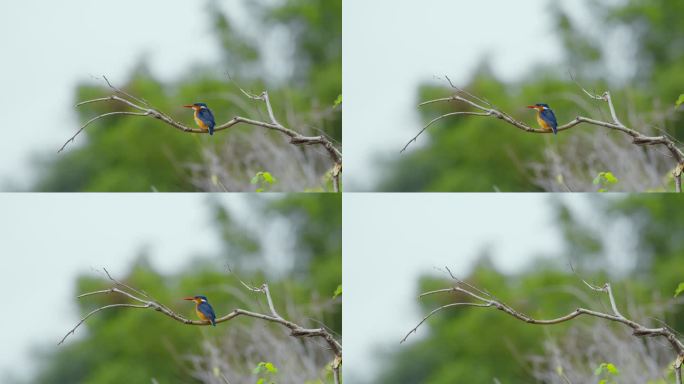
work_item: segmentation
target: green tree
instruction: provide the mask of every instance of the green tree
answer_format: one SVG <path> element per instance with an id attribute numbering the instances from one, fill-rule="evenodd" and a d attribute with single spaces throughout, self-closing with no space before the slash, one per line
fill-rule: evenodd
<path id="1" fill-rule="evenodd" d="M 219 345 L 229 339 L 232 354 L 248 353 L 254 349 L 249 335 L 271 328 L 274 336 L 283 334 L 282 329 L 255 319 L 241 318 L 212 327 L 196 327 L 183 325 L 151 310 L 116 308 L 103 311 L 92 317 L 60 346 L 46 345 L 40 355 L 39 369 L 31 383 L 110 383 L 133 382 L 202 382 L 193 374 L 197 368 L 193 363 L 207 354 L 208 345 Z M 341 300 L 332 298 L 335 288 L 341 281 L 341 198 L 335 194 L 318 194 L 253 200 L 249 205 L 254 216 L 265 225 L 271 221 L 292 220 L 287 237 L 297 244 L 296 272 L 286 269 L 277 273 L 262 261 L 258 269 L 243 259 L 229 256 L 243 252 L 250 257 L 258 256 L 268 241 L 253 230 L 241 227 L 229 210 L 212 201 L 208 206 L 215 214 L 216 224 L 211 226 L 220 233 L 231 262 L 238 262 L 231 267 L 239 278 L 253 284 L 268 282 L 276 306 L 283 316 L 288 316 L 292 308 L 297 308 L 295 322 L 314 327 L 326 326 L 341 339 Z M 253 306 L 252 310 L 266 311 L 262 296 L 245 291 L 237 278 L 226 270 L 226 258 L 222 250 L 220 256 L 188 259 L 188 268 L 177 274 L 162 274 L 156 271 L 143 252 L 125 277 L 116 276 L 124 283 L 142 290 L 180 314 L 194 319 L 193 305 L 180 298 L 198 294 L 207 294 L 219 317 L 233 309 Z M 126 302 L 124 297 L 112 294 L 78 298 L 77 305 L 81 316 L 103 305 Z M 103 276 L 84 275 L 75 283 L 75 292 L 80 293 L 109 288 L 112 283 Z M 320 353 L 321 346 L 308 340 L 297 340 L 317 352 L 313 355 L 321 368 L 321 377 L 325 377 L 324 366 L 333 359 L 326 349 Z M 232 369 L 250 374 L 254 366 L 248 358 L 232 360 Z M 271 353 L 265 361 L 281 362 L 293 356 L 275 356 Z M 336 234 L 320 233 L 323 228 Z M 245 235 L 244 242 L 235 241 Z M 222 372 L 230 378 L 232 372 Z"/>
<path id="2" fill-rule="evenodd" d="M 684 60 L 684 27 L 677 20 L 682 11 L 682 3 L 663 0 L 651 2 L 632 0 L 616 3 L 589 0 L 583 3 L 590 11 L 590 19 L 575 20 L 566 13 L 561 5 L 553 5 L 549 15 L 555 19 L 556 31 L 564 47 L 563 66 L 530 68 L 529 74 L 516 82 L 504 83 L 494 77 L 485 62 L 471 80 L 462 85 L 467 91 L 485 98 L 517 119 L 536 126 L 533 114 L 523 107 L 532 103 L 545 102 L 552 106 L 560 123 L 566 122 L 580 114 L 606 119 L 610 115 L 605 105 L 588 101 L 567 73 L 573 71 L 586 88 L 599 91 L 610 89 L 619 112 L 638 131 L 660 135 L 665 132 L 677 137 L 682 135 L 682 114 L 675 111 L 672 104 L 684 88 L 684 76 L 681 70 Z M 559 185 L 558 191 L 571 189 L 548 163 L 554 156 L 563 160 L 559 165 L 567 173 L 579 175 L 589 187 L 597 172 L 609 170 L 614 172 L 617 159 L 600 159 L 608 165 L 588 163 L 587 157 L 595 158 L 609 146 L 625 147 L 625 157 L 634 162 L 647 163 L 649 152 L 663 161 L 648 166 L 650 189 L 659 189 L 663 184 L 674 190 L 672 181 L 660 181 L 667 178 L 674 164 L 654 150 L 625 144 L 625 138 L 617 134 L 606 134 L 604 128 L 584 127 L 564 132 L 556 136 L 528 134 L 515 129 L 496 119 L 470 116 L 452 116 L 430 127 L 406 153 L 385 160 L 383 178 L 376 189 L 394 191 L 535 191 L 549 189 L 548 184 Z M 439 115 L 459 110 L 469 110 L 464 104 L 444 103 L 420 108 L 420 120 L 426 123 Z M 417 102 L 446 96 L 454 91 L 445 82 L 444 86 L 424 85 L 417 90 Z M 621 76 L 615 73 L 615 50 L 628 53 L 634 64 L 633 71 Z M 619 176 L 621 182 L 615 189 L 631 190 L 624 174 Z M 608 38 L 616 31 L 630 40 Z M 602 148 L 597 143 L 607 142 Z M 597 28 L 584 28 L 585 24 Z"/>
<path id="3" fill-rule="evenodd" d="M 276 114 L 282 123 L 304 134 L 315 135 L 324 134 L 337 142 L 341 142 L 341 110 L 332 106 L 341 91 L 341 0 L 309 2 L 290 0 L 282 2 L 249 2 L 250 21 L 262 33 L 276 31 L 292 36 L 292 55 L 279 59 L 294 69 L 291 74 L 275 74 L 267 71 L 265 49 L 262 38 L 244 33 L 239 25 L 215 5 L 208 7 L 207 17 L 211 19 L 218 45 L 222 53 L 222 71 L 201 62 L 175 82 L 160 83 L 142 62 L 127 81 L 116 85 L 185 123 L 193 125 L 191 114 L 179 106 L 200 100 L 210 105 L 219 123 L 238 115 L 267 120 L 265 108 L 257 102 L 246 99 L 228 77 L 226 72 L 242 87 L 253 92 L 268 90 Z M 300 191 L 325 186 L 324 175 L 332 165 L 327 157 L 308 147 L 294 147 L 279 134 L 248 126 L 239 126 L 212 136 L 187 134 L 173 129 L 154 119 L 128 116 L 111 116 L 94 123 L 62 153 L 39 156 L 39 178 L 33 189 L 41 191 L 182 191 L 206 190 L 213 184 L 217 190 L 252 190 L 251 179 L 257 171 L 269 171 L 282 181 L 275 188 Z M 97 103 L 78 107 L 79 120 L 84 122 L 100 114 L 125 109 L 122 105 L 115 103 Z M 89 84 L 78 85 L 74 96 L 75 102 L 110 95 L 111 89 Z M 220 163 L 220 172 L 212 166 Z M 290 172 L 288 180 L 281 179 Z M 232 183 L 222 182 L 227 177 Z"/>
<path id="4" fill-rule="evenodd" d="M 636 195 L 614 198 L 601 196 L 588 198 L 591 216 L 581 215 L 560 201 L 553 201 L 556 216 L 555 223 L 561 229 L 565 245 L 561 257 L 537 262 L 531 267 L 516 275 L 501 274 L 483 254 L 481 261 L 465 280 L 478 287 L 486 290 L 523 313 L 536 318 L 552 318 L 570 312 L 580 306 L 591 306 L 604 311 L 605 301 L 597 301 L 589 292 L 587 296 L 577 294 L 575 289 L 584 290 L 582 279 L 596 283 L 611 282 L 618 304 L 625 314 L 635 311 L 650 322 L 657 307 L 666 308 L 665 314 L 657 317 L 674 329 L 684 328 L 684 310 L 670 301 L 684 274 L 684 267 L 681 262 L 684 251 L 684 243 L 677 234 L 683 230 L 684 220 L 672 216 L 683 203 L 677 196 L 661 195 Z M 533 383 L 531 356 L 545 355 L 544 343 L 550 340 L 563 340 L 571 329 L 594 325 L 602 320 L 581 317 L 571 322 L 547 327 L 528 325 L 492 309 L 458 307 L 444 310 L 429 320 L 400 347 L 392 346 L 392 352 L 385 355 L 382 372 L 374 383 L 416 383 L 490 382 L 495 378 L 508 383 Z M 438 306 L 458 301 L 471 301 L 460 293 L 441 296 L 431 296 L 419 302 L 421 313 L 427 313 Z M 452 286 L 451 280 L 431 275 L 421 278 L 419 292 Z M 615 264 L 614 241 L 630 242 L 636 258 L 632 264 L 630 255 L 621 255 L 620 264 Z M 618 239 L 607 235 L 606 229 L 619 223 L 626 229 Z M 599 363 L 586 362 L 585 370 L 591 374 Z"/>

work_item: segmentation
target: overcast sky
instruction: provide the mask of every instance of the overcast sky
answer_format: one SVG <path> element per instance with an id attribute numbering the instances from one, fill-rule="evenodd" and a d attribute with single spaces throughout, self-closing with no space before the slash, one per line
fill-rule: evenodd
<path id="1" fill-rule="evenodd" d="M 74 107 L 75 85 L 83 81 L 97 82 L 103 74 L 116 84 L 123 84 L 134 67 L 144 58 L 155 76 L 164 81 L 174 80 L 187 72 L 192 64 L 211 64 L 219 61 L 219 52 L 216 40 L 212 37 L 207 8 L 210 1 L 156 0 L 139 1 L 133 0 L 103 1 L 77 0 L 50 1 L 40 0 L 21 0 L 4 4 L 0 17 L 0 46 L 3 56 L 3 66 L 0 74 L 0 125 L 3 129 L 3 138 L 0 142 L 0 191 L 12 186 L 25 188 L 35 177 L 31 162 L 37 155 L 57 156 L 56 150 L 80 127 Z M 240 0 L 217 2 L 234 19 L 244 19 L 245 14 Z"/>
<path id="2" fill-rule="evenodd" d="M 558 40 L 553 33 L 552 18 L 546 17 L 551 0 L 519 0 L 515 1 L 485 0 L 476 1 L 452 0 L 397 1 L 389 0 L 356 1 L 344 1 L 343 16 L 343 62 L 345 181 L 347 190 L 367 190 L 375 183 L 378 176 L 378 158 L 385 156 L 398 156 L 400 148 L 423 126 L 416 112 L 418 85 L 427 81 L 445 84 L 434 77 L 448 75 L 458 84 L 466 82 L 486 55 L 495 74 L 505 80 L 512 80 L 528 73 L 536 64 L 552 64 L 561 62 Z M 580 12 L 579 1 L 563 3 L 564 7 L 573 13 Z"/>

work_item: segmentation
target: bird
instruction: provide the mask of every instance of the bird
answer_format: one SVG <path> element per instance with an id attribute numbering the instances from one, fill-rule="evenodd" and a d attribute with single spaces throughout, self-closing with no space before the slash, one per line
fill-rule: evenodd
<path id="1" fill-rule="evenodd" d="M 205 103 L 195 103 L 191 105 L 185 105 L 182 107 L 188 108 L 192 108 L 194 111 L 194 119 L 196 123 L 201 129 L 207 130 L 211 136 L 214 133 L 215 121 L 213 114 Z"/>
<path id="2" fill-rule="evenodd" d="M 527 106 L 527 108 L 534 109 L 537 111 L 537 121 L 541 128 L 545 130 L 552 130 L 555 136 L 557 133 L 557 121 L 553 111 L 548 104 L 538 103 L 538 104 Z"/>
<path id="3" fill-rule="evenodd" d="M 187 297 L 182 300 L 187 300 L 194 301 L 196 305 L 195 310 L 197 315 L 201 320 L 210 322 L 212 326 L 216 326 L 215 317 L 216 319 L 215 313 L 212 307 L 209 303 L 207 297 L 202 295 L 196 295 L 198 296 Z"/>

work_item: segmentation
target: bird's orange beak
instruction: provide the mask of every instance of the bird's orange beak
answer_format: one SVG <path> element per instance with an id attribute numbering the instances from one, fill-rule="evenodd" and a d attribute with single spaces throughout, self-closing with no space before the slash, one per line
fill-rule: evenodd
<path id="1" fill-rule="evenodd" d="M 189 108 L 194 108 L 194 105 L 185 105 L 182 107 Z"/>
<path id="2" fill-rule="evenodd" d="M 183 298 L 183 300 L 189 300 L 193 301 L 196 299 L 193 297 L 185 297 L 187 298 Z"/>
<path id="3" fill-rule="evenodd" d="M 532 109 L 538 110 L 539 108 L 538 106 L 534 105 L 529 105 L 531 106 L 527 106 L 527 108 Z"/>

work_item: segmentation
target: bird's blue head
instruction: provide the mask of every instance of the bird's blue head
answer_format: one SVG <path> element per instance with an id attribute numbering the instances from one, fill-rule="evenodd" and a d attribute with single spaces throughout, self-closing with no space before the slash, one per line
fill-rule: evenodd
<path id="1" fill-rule="evenodd" d="M 208 302 L 208 300 L 206 296 L 202 295 L 195 295 L 197 296 L 183 298 L 185 299 L 183 300 L 188 300 L 193 301 L 198 304 L 202 303 L 203 302 Z"/>
<path id="2" fill-rule="evenodd" d="M 193 103 L 195 104 L 187 105 L 182 106 L 186 108 L 191 108 L 197 111 L 203 109 L 208 109 L 208 107 L 206 103 Z"/>
<path id="3" fill-rule="evenodd" d="M 538 111 L 550 110 L 550 108 L 548 104 L 542 103 L 538 103 L 534 105 L 527 106 L 527 108 L 534 109 Z"/>

